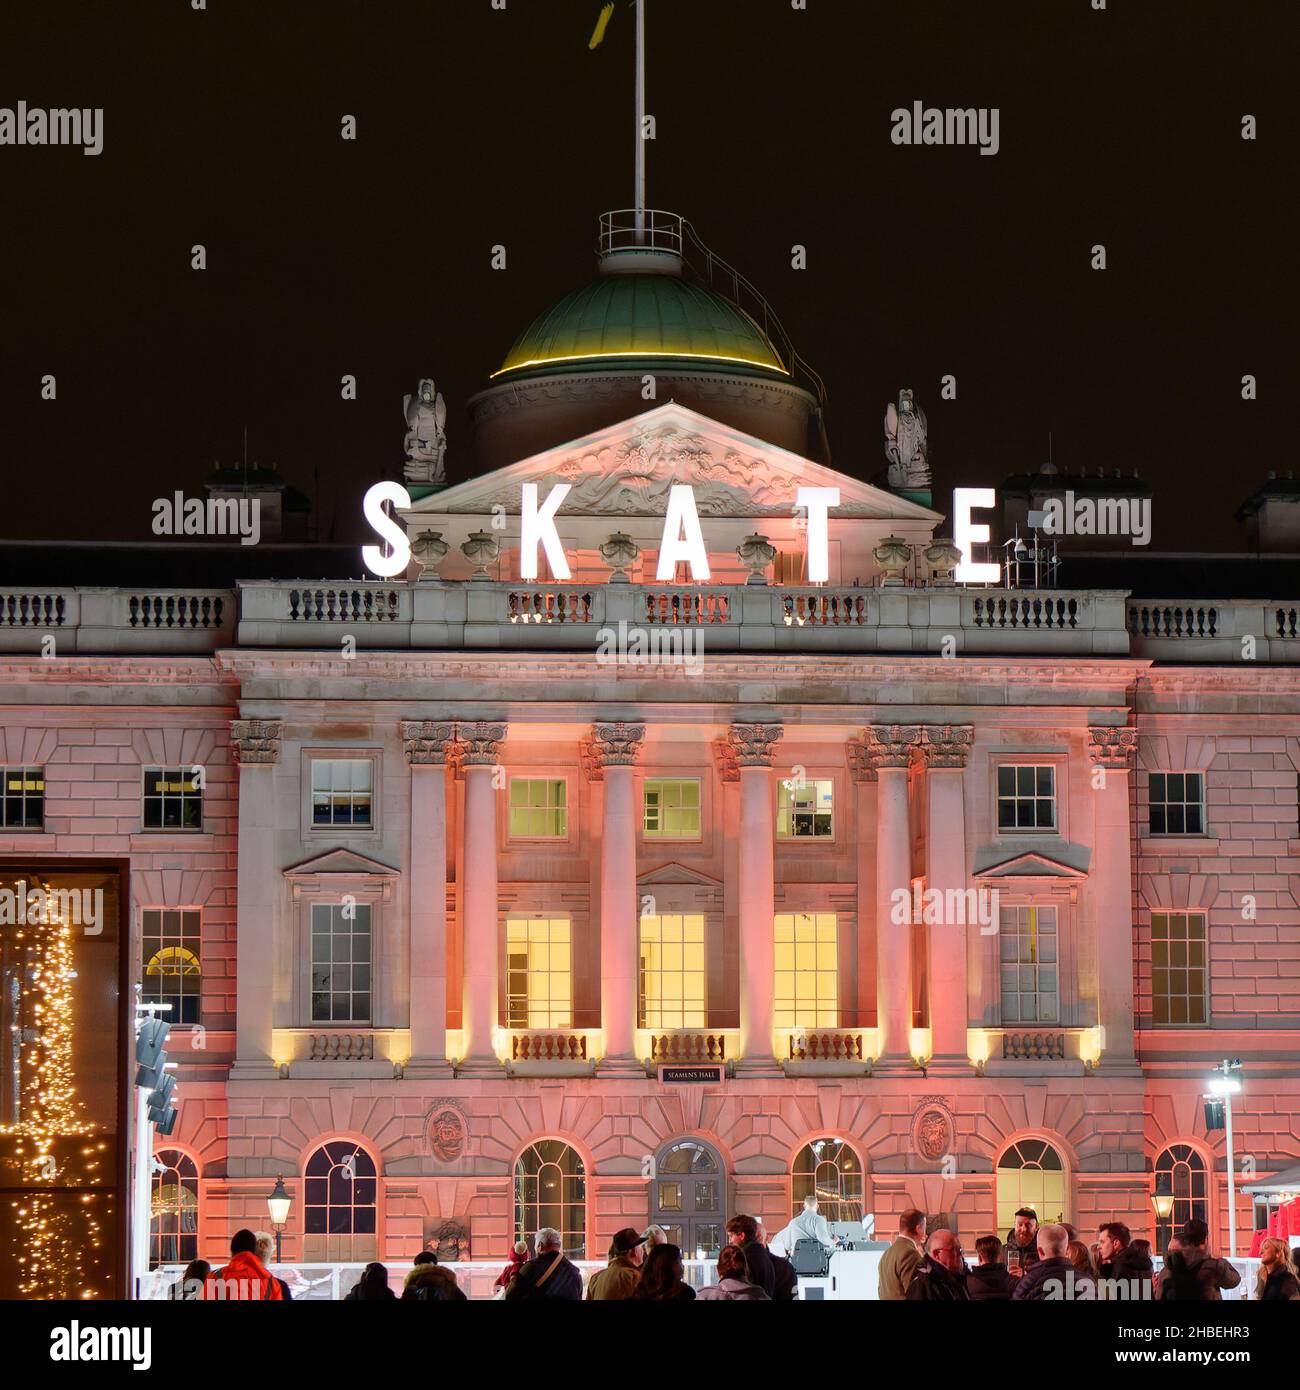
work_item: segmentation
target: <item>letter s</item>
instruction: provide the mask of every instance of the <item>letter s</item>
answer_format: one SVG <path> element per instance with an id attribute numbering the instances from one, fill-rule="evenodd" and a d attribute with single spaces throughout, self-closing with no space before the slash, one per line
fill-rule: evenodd
<path id="1" fill-rule="evenodd" d="M 362 559 L 367 569 L 378 577 L 391 578 L 404 572 L 410 560 L 411 548 L 406 534 L 390 514 L 384 510 L 384 503 L 390 503 L 399 508 L 411 508 L 412 500 L 407 490 L 400 484 L 390 481 L 376 483 L 366 492 L 363 503 L 363 510 L 366 521 L 393 550 L 387 557 L 379 546 L 367 546 L 362 548 Z"/>

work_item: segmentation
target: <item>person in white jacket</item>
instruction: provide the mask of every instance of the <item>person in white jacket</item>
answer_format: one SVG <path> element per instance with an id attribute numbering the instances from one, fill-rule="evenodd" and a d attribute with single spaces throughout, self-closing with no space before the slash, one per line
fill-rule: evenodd
<path id="1" fill-rule="evenodd" d="M 817 1240 L 827 1252 L 833 1251 L 835 1246 L 827 1220 L 818 1213 L 818 1201 L 815 1195 L 809 1194 L 804 1200 L 803 1210 L 772 1239 L 771 1248 L 788 1257 L 793 1254 L 796 1242 L 801 1239 L 810 1238 Z"/>

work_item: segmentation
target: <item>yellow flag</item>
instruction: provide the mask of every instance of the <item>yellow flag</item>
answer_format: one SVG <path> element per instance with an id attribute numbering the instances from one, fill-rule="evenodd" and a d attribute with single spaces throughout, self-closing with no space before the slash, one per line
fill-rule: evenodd
<path id="1" fill-rule="evenodd" d="M 611 1 L 603 6 L 598 19 L 592 37 L 589 43 L 589 49 L 594 50 L 603 42 L 607 28 L 615 10 L 615 4 Z"/>

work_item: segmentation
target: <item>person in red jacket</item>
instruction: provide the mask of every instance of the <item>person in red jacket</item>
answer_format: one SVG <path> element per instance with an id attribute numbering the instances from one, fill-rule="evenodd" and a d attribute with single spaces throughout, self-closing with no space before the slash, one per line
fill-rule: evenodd
<path id="1" fill-rule="evenodd" d="M 530 1259 L 528 1244 L 522 1240 L 514 1245 L 507 1264 L 494 1283 L 494 1288 L 503 1289 L 507 1288 L 514 1277 Z"/>
<path id="2" fill-rule="evenodd" d="M 271 1275 L 256 1253 L 257 1238 L 251 1230 L 241 1229 L 231 1239 L 232 1259 L 227 1265 L 209 1275 L 205 1282 L 203 1296 L 205 1300 L 265 1301 L 283 1301 L 283 1295 L 278 1280 Z"/>

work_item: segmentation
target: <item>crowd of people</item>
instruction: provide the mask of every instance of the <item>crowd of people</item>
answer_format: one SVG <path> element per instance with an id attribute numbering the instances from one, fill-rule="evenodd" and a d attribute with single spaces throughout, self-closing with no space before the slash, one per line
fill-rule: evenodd
<path id="1" fill-rule="evenodd" d="M 1241 1273 L 1228 1261 L 1210 1254 L 1206 1222 L 1189 1218 L 1169 1242 L 1162 1268 L 1156 1272 L 1149 1242 L 1132 1237 L 1129 1228 L 1117 1220 L 1101 1224 L 1089 1245 L 1068 1222 L 1039 1224 L 1036 1211 L 1022 1207 L 1004 1241 L 992 1234 L 978 1237 L 970 1265 L 954 1230 L 927 1231 L 926 1215 L 915 1208 L 900 1216 L 897 1239 L 880 1255 L 877 1297 L 884 1301 L 1065 1301 L 1124 1300 L 1214 1301 L 1241 1283 Z M 581 1269 L 565 1254 L 560 1231 L 542 1227 L 531 1244 L 519 1240 L 495 1283 L 494 1297 L 503 1300 L 795 1301 L 799 1276 L 787 1254 L 796 1244 L 817 1243 L 830 1249 L 830 1236 L 812 1198 L 799 1216 L 770 1243 L 760 1220 L 737 1214 L 726 1225 L 727 1242 L 717 1258 L 716 1281 L 696 1290 L 687 1280 L 683 1252 L 660 1226 L 617 1230 L 609 1245 L 607 1265 L 584 1282 Z M 179 1299 L 291 1300 L 289 1286 L 268 1268 L 274 1241 L 270 1235 L 240 1229 L 231 1241 L 231 1262 L 214 1271 L 206 1261 L 193 1261 L 170 1294 Z M 1254 1298 L 1265 1301 L 1300 1301 L 1300 1251 L 1271 1236 L 1263 1242 Z M 465 1301 L 454 1271 L 426 1249 L 417 1254 L 404 1279 L 399 1301 Z M 386 1266 L 370 1263 L 345 1301 L 397 1301 Z"/>

